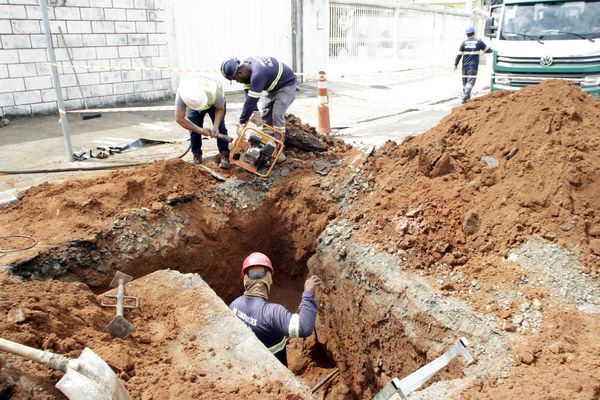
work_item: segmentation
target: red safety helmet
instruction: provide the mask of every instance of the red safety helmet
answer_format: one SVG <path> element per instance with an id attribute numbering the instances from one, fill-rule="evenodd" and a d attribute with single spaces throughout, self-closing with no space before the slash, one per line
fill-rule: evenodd
<path id="1" fill-rule="evenodd" d="M 269 269 L 271 273 L 272 277 L 274 277 L 274 269 L 272 265 L 271 261 L 267 256 L 259 252 L 255 252 L 246 257 L 243 263 L 241 274 L 243 276 L 248 268 L 255 266 L 263 266 Z"/>

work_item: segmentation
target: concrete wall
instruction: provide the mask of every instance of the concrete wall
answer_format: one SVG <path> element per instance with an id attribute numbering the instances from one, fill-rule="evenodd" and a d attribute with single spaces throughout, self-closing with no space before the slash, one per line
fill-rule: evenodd
<path id="1" fill-rule="evenodd" d="M 62 41 L 58 36 L 58 26 L 62 27 L 76 66 L 121 68 L 168 66 L 168 53 L 164 5 L 164 0 L 48 0 L 48 10 L 63 94 L 67 109 L 83 108 L 82 99 Z M 0 114 L 15 115 L 46 114 L 56 112 L 56 98 L 46 51 L 47 47 L 40 7 L 37 0 L 0 0 Z M 102 71 L 97 68 L 77 68 L 79 78 L 89 105 L 106 105 L 163 99 L 171 95 L 170 74 L 165 72 L 136 70 L 126 71 Z"/>
<path id="2" fill-rule="evenodd" d="M 303 36 L 302 57 L 303 71 L 308 74 L 307 79 L 312 81 L 317 77 L 309 75 L 320 70 L 327 70 L 328 58 L 329 36 L 329 0 L 303 0 L 302 20 L 303 22 L 302 32 Z"/>

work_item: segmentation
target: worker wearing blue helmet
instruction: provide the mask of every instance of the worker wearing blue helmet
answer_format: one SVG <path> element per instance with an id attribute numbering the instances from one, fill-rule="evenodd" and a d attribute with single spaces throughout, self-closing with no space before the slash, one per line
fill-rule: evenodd
<path id="1" fill-rule="evenodd" d="M 471 96 L 471 92 L 475 84 L 478 71 L 480 52 L 491 53 L 492 49 L 487 46 L 484 42 L 479 39 L 475 38 L 475 30 L 472 26 L 466 29 L 467 39 L 462 42 L 455 60 L 454 67 L 456 71 L 461 58 L 463 59 L 462 74 L 463 91 L 462 102 L 463 103 L 467 102 Z"/>
<path id="2" fill-rule="evenodd" d="M 241 61 L 236 58 L 231 58 L 224 61 L 221 66 L 221 73 L 227 80 L 234 80 L 243 84 L 246 92 L 245 102 L 239 120 L 240 124 L 245 124 L 250 118 L 253 112 L 257 110 L 257 104 L 262 92 L 266 92 L 266 103 L 263 109 L 263 119 L 265 123 L 285 132 L 285 113 L 295 98 L 297 88 L 295 75 L 289 67 L 273 57 L 251 57 Z"/>

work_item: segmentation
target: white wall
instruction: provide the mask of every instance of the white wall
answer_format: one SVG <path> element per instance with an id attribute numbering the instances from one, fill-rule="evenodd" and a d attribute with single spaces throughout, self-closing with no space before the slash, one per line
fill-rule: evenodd
<path id="1" fill-rule="evenodd" d="M 314 80 L 315 76 L 309 75 L 322 70 L 328 71 L 329 21 L 329 0 L 304 0 L 303 5 L 303 27 L 302 31 L 303 35 L 303 69 L 305 73 L 310 74 L 306 77 L 310 80 Z"/>
<path id="2" fill-rule="evenodd" d="M 174 29 L 172 33 L 173 43 L 171 47 L 173 54 L 171 60 L 176 66 L 198 68 L 204 70 L 206 74 L 221 78 L 220 67 L 223 60 L 232 57 L 237 57 L 241 60 L 250 56 L 272 56 L 292 67 L 293 56 L 292 51 L 292 13 L 290 0 L 172 0 L 173 20 Z M 231 84 L 226 81 L 224 88 L 229 91 L 241 89 L 237 83 Z M 174 79 L 174 88 L 178 80 L 177 75 Z"/>
<path id="3" fill-rule="evenodd" d="M 77 69 L 84 93 L 90 106 L 106 105 L 163 99 L 171 95 L 170 73 L 157 71 L 143 71 L 138 67 L 162 67 L 168 64 L 168 52 L 163 0 L 49 0 L 49 17 L 57 61 L 61 65 L 59 72 L 67 109 L 78 109 L 83 107 L 81 96 L 62 41 L 58 37 L 58 26 L 62 27 L 68 45 L 71 49 L 75 65 L 91 67 L 138 68 L 132 71 L 101 71 L 96 68 Z M 46 114 L 56 112 L 56 97 L 48 64 L 46 40 L 38 0 L 0 0 L 0 114 L 15 115 Z"/>

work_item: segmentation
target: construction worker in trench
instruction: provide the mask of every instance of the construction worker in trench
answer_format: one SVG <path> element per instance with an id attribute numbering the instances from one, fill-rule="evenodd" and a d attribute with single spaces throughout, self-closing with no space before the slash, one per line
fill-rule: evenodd
<path id="1" fill-rule="evenodd" d="M 175 119 L 179 125 L 190 132 L 191 149 L 193 154 L 193 162 L 197 164 L 202 163 L 202 136 L 217 138 L 217 145 L 219 152 L 219 168 L 224 169 L 230 169 L 228 141 L 216 137 L 220 134 L 227 135 L 227 130 L 224 122 L 226 111 L 226 102 L 221 82 L 214 78 L 197 76 L 182 77 L 177 91 L 175 103 Z M 204 118 L 208 114 L 213 124 L 212 129 L 203 129 Z"/>
<path id="2" fill-rule="evenodd" d="M 241 271 L 245 290 L 244 294 L 233 301 L 229 306 L 239 319 L 249 326 L 258 338 L 283 365 L 287 366 L 286 344 L 288 337 L 307 337 L 312 334 L 317 314 L 317 305 L 315 297 L 315 289 L 322 281 L 316 276 L 312 276 L 305 281 L 304 288 L 298 313 L 291 313 L 282 305 L 269 302 L 268 299 L 275 272 L 270 259 L 262 253 L 254 252 L 244 260 Z"/>
<path id="3" fill-rule="evenodd" d="M 291 68 L 273 57 L 250 57 L 242 62 L 236 58 L 231 58 L 224 61 L 221 66 L 221 73 L 228 80 L 234 80 L 244 85 L 246 96 L 242 112 L 238 121 L 242 126 L 249 121 L 253 113 L 258 110 L 257 105 L 263 91 L 267 91 L 262 117 L 265 123 L 279 130 L 285 134 L 285 113 L 294 100 L 297 89 L 296 78 Z M 283 151 L 278 159 L 279 163 L 285 160 Z M 276 139 L 281 140 L 278 134 L 274 133 Z"/>
<path id="4" fill-rule="evenodd" d="M 470 99 L 472 90 L 475 84 L 478 71 L 480 52 L 491 53 L 493 50 L 486 45 L 482 40 L 475 38 L 475 30 L 472 26 L 466 29 L 467 39 L 462 42 L 460 46 L 459 51 L 455 59 L 454 66 L 454 70 L 456 70 L 462 57 L 463 61 L 462 72 L 463 94 L 462 99 L 462 103 L 466 103 Z"/>

